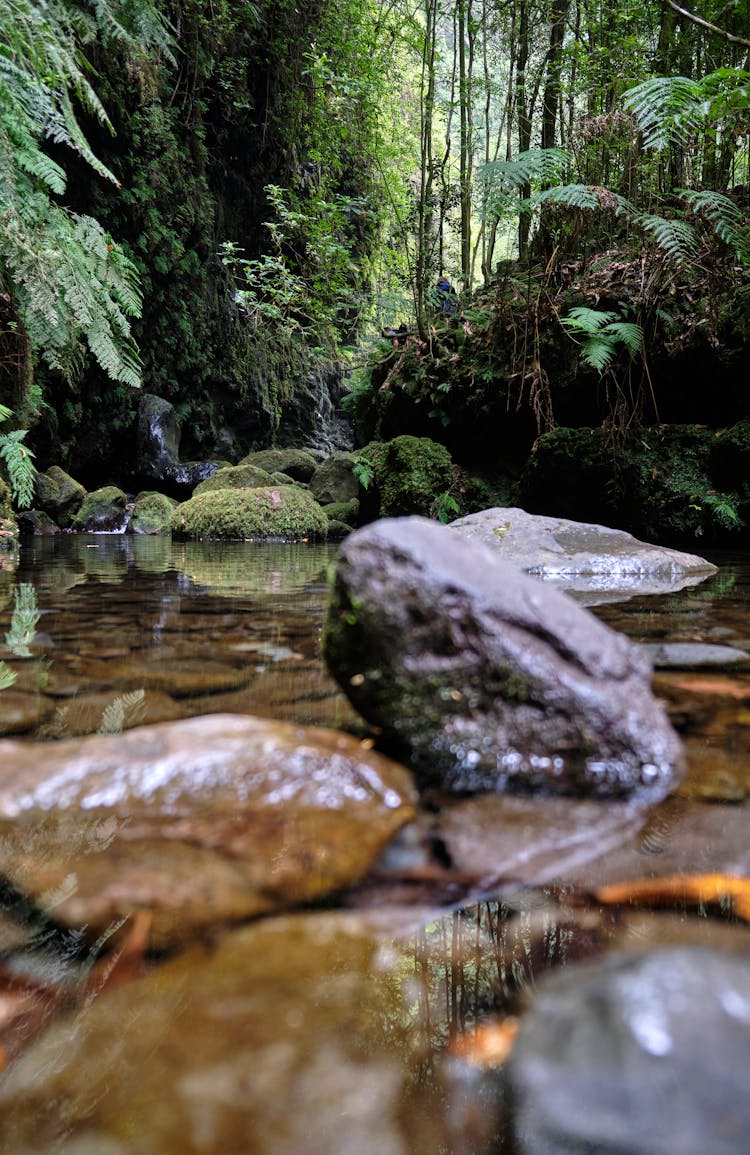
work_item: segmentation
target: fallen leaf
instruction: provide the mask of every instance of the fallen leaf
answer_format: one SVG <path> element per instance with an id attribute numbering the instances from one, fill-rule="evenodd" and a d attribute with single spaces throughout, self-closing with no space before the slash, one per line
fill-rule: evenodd
<path id="1" fill-rule="evenodd" d="M 601 887 L 594 892 L 598 901 L 608 905 L 643 905 L 666 906 L 684 902 L 693 905 L 718 904 L 731 900 L 734 912 L 750 922 L 750 879 L 736 876 L 715 873 L 702 875 L 675 875 L 649 879 L 640 879 Z"/>
<path id="2" fill-rule="evenodd" d="M 472 1031 L 456 1037 L 451 1043 L 449 1048 L 452 1054 L 475 1066 L 484 1069 L 501 1065 L 506 1062 L 511 1052 L 519 1027 L 518 1019 L 512 1016 L 500 1021 L 492 1021 L 479 1025 Z"/>
<path id="3" fill-rule="evenodd" d="M 673 681 L 672 685 L 680 689 L 693 693 L 718 695 L 731 697 L 738 700 L 750 699 L 750 686 L 726 678 L 694 677 L 689 677 Z"/>

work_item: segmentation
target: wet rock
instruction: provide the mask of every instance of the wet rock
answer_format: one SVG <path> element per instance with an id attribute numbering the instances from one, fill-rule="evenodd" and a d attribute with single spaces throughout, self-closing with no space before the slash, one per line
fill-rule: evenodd
<path id="1" fill-rule="evenodd" d="M 332 503 L 346 503 L 358 498 L 360 487 L 357 479 L 353 472 L 354 458 L 353 454 L 337 454 L 319 465 L 310 480 L 310 490 L 321 505 L 328 505 Z"/>
<path id="2" fill-rule="evenodd" d="M 218 462 L 179 462 L 179 449 L 181 433 L 174 408 L 168 401 L 155 395 L 143 394 L 140 401 L 137 434 L 137 471 L 140 478 L 177 497 L 184 497 L 218 468 Z"/>
<path id="3" fill-rule="evenodd" d="M 0 735 L 22 734 L 37 728 L 43 720 L 51 715 L 54 709 L 53 702 L 36 692 L 24 692 L 14 688 L 3 690 L 0 699 Z"/>
<path id="4" fill-rule="evenodd" d="M 342 523 L 350 528 L 356 527 L 359 517 L 360 503 L 356 498 L 346 502 L 333 502 L 323 506 L 325 512 L 330 521 Z"/>
<path id="5" fill-rule="evenodd" d="M 396 748 L 404 752 L 424 783 L 457 790 L 501 790 L 513 787 L 547 789 L 557 793 L 623 796 L 635 793 L 653 801 L 676 787 L 684 768 L 680 742 L 650 688 L 651 669 L 646 655 L 623 635 L 617 634 L 563 595 L 501 560 L 480 543 L 467 542 L 449 528 L 418 518 L 381 521 L 351 535 L 342 546 L 325 631 L 324 654 L 330 668 L 354 706 Z"/>
<path id="6" fill-rule="evenodd" d="M 79 532 L 100 533 L 123 533 L 129 520 L 132 507 L 128 508 L 128 496 L 116 486 L 106 486 L 87 494 L 77 512 L 71 520 L 71 528 Z"/>
<path id="7" fill-rule="evenodd" d="M 632 841 L 645 822 L 644 808 L 599 800 L 583 800 L 555 797 L 550 798 L 485 795 L 446 808 L 437 819 L 437 831 L 454 867 L 460 872 L 477 875 L 498 882 L 538 885 L 557 880 L 563 871 L 571 873 L 588 862 Z"/>
<path id="8" fill-rule="evenodd" d="M 603 1151 L 615 1155 L 745 1155 L 750 1131 L 750 1099 L 747 1094 L 746 1074 L 750 1058 L 750 973 L 745 959 L 699 949 L 680 948 L 634 958 L 614 956 L 599 965 L 566 971 L 540 989 L 531 1011 L 524 1019 L 510 1059 L 509 1075 L 516 1103 L 516 1137 L 521 1155 L 581 1155 L 585 1152 Z"/>
<path id="9" fill-rule="evenodd" d="M 80 507 L 86 495 L 86 489 L 62 469 L 53 465 L 46 472 L 37 474 L 35 482 L 36 495 L 35 504 L 36 508 L 48 514 L 55 523 L 63 528 L 69 527 L 73 517 Z"/>
<path id="10" fill-rule="evenodd" d="M 52 1027 L 6 1074 L 0 1090 L 0 1149 L 20 1155 L 132 1155 L 198 1155 L 300 1155 L 404 1155 L 449 1149 L 444 1109 L 433 1080 L 424 1077 L 422 1043 L 428 1025 L 412 952 L 377 940 L 354 915 L 310 915 L 276 919 L 229 934 L 214 951 L 192 951 L 136 982 L 98 997 L 75 1018 Z"/>
<path id="11" fill-rule="evenodd" d="M 163 944 L 187 939 L 198 929 L 305 902 L 353 882 L 363 875 L 396 831 L 413 817 L 411 780 L 404 768 L 368 750 L 347 735 L 247 717 L 210 715 L 190 720 L 48 745 L 41 759 L 38 746 L 10 741 L 0 742 L 0 870 L 19 890 L 54 908 L 55 920 L 73 926 L 86 925 L 94 935 L 137 910 L 152 911 L 152 943 Z"/>
<path id="12" fill-rule="evenodd" d="M 205 538 L 237 540 L 258 540 L 275 539 L 293 541 L 310 538 L 319 539 L 327 536 L 327 519 L 320 506 L 308 492 L 295 486 L 280 486 L 251 489 L 226 489 L 200 494 L 181 504 L 174 511 L 171 524 L 174 535 L 192 538 Z"/>
<path id="13" fill-rule="evenodd" d="M 241 460 L 240 465 L 253 465 L 270 473 L 281 472 L 300 482 L 309 482 L 317 466 L 317 461 L 311 454 L 303 450 L 291 448 L 276 448 L 251 452 Z"/>
<path id="14" fill-rule="evenodd" d="M 716 666 L 733 665 L 750 662 L 750 654 L 746 651 L 733 646 L 699 643 L 673 643 L 642 643 L 656 668 L 697 668 L 707 666 Z"/>
<path id="15" fill-rule="evenodd" d="M 639 594 L 673 592 L 701 582 L 717 571 L 717 567 L 701 557 L 640 541 L 624 531 L 560 518 L 529 514 L 522 509 L 510 507 L 483 510 L 452 522 L 450 528 L 469 540 L 481 542 L 503 559 L 548 582 L 553 582 L 589 604 Z"/>
<path id="16" fill-rule="evenodd" d="M 40 510 L 26 510 L 19 512 L 17 519 L 20 532 L 33 534 L 35 536 L 52 536 L 61 532 L 59 527 L 48 514 Z"/>

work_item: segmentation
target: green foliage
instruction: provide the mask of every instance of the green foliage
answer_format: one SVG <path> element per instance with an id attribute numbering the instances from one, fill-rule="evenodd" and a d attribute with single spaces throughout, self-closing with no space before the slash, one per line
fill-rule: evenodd
<path id="1" fill-rule="evenodd" d="M 563 326 L 573 335 L 581 338 L 581 359 L 602 375 L 611 365 L 618 353 L 622 348 L 632 360 L 640 354 L 643 343 L 643 334 L 640 324 L 619 320 L 617 312 L 596 310 L 586 307 L 574 307 L 562 321 Z"/>
<path id="2" fill-rule="evenodd" d="M 72 377 L 81 364 L 80 342 L 83 338 L 106 373 L 113 379 L 136 386 L 140 379 L 138 361 L 130 334 L 129 318 L 138 315 L 140 306 L 134 267 L 101 226 L 90 217 L 68 211 L 53 198 L 66 193 L 66 170 L 46 152 L 46 140 L 72 151 L 104 179 L 118 184 L 113 172 L 95 155 L 77 120 L 74 101 L 103 126 L 112 126 L 87 76 L 79 45 L 99 34 L 123 42 L 142 55 L 146 44 L 165 50 L 170 42 L 163 18 L 151 0 L 124 0 L 116 4 L 94 3 L 91 9 L 57 0 L 42 4 L 26 0 L 6 0 L 0 11 L 0 203 L 0 281 L 12 294 L 32 345 L 50 366 Z"/>
<path id="3" fill-rule="evenodd" d="M 354 457 L 352 472 L 364 490 L 368 490 L 374 479 L 374 464 L 365 453 L 356 453 Z"/>
<path id="4" fill-rule="evenodd" d="M 723 194 L 712 190 L 677 190 L 678 195 L 683 198 L 692 212 L 708 220 L 717 236 L 731 249 L 733 249 L 738 259 L 746 264 L 750 264 L 750 225 L 736 203 Z"/>
<path id="5" fill-rule="evenodd" d="M 623 105 L 635 118 L 646 148 L 662 151 L 671 146 L 686 144 L 702 122 L 703 114 L 701 86 L 697 81 L 683 76 L 656 76 L 630 88 L 623 98 Z"/>
<path id="6" fill-rule="evenodd" d="M 521 152 L 509 160 L 489 162 L 480 168 L 480 178 L 483 189 L 483 210 L 486 217 L 502 217 L 519 208 L 518 194 L 528 186 L 535 186 L 538 193 L 540 187 L 559 181 L 563 172 L 571 166 L 573 158 L 566 150 L 555 148 L 545 149 L 534 149 Z M 520 207 L 529 207 L 531 202 L 525 200 Z"/>
<path id="7" fill-rule="evenodd" d="M 27 430 L 15 430 L 5 433 L 0 433 L 0 458 L 4 463 L 7 472 L 14 498 L 20 508 L 29 508 L 33 500 L 36 469 L 33 463 L 34 453 L 23 443 L 27 434 Z M 8 408 L 0 404 L 0 425 L 13 415 Z"/>

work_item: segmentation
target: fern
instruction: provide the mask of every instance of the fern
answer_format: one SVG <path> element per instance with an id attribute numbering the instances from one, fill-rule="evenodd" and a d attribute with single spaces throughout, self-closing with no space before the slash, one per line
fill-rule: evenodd
<path id="1" fill-rule="evenodd" d="M 10 688 L 15 682 L 18 674 L 9 667 L 5 661 L 0 660 L 0 691 Z"/>
<path id="2" fill-rule="evenodd" d="M 145 706 L 145 692 L 143 688 L 119 695 L 105 708 L 97 733 L 102 734 L 114 734 L 121 733 L 127 720 L 134 721 L 141 715 Z"/>
<path id="3" fill-rule="evenodd" d="M 705 111 L 705 103 L 700 83 L 685 77 L 656 77 L 643 82 L 626 92 L 623 98 L 624 107 L 634 116 L 646 148 L 664 152 L 668 147 L 685 144 L 693 133 L 701 126 Z"/>
<path id="4" fill-rule="evenodd" d="M 37 607 L 35 587 L 30 583 L 22 583 L 14 590 L 14 607 L 9 630 L 5 637 L 6 644 L 15 657 L 26 658 L 31 656 L 30 646 L 34 639 L 38 623 L 41 615 Z"/>
<path id="5" fill-rule="evenodd" d="M 33 501 L 36 471 L 33 461 L 34 453 L 23 443 L 27 430 L 15 430 L 10 432 L 0 434 L 0 459 L 4 462 L 14 498 L 20 508 L 29 508 Z M 0 425 L 13 415 L 7 407 L 0 405 Z"/>
<path id="6" fill-rule="evenodd" d="M 561 175 L 572 163 L 572 158 L 566 150 L 555 148 L 529 150 L 518 154 L 510 160 L 491 162 L 480 167 L 480 177 L 484 190 L 483 204 L 485 216 L 500 216 L 511 207 L 517 208 L 517 194 L 529 185 L 540 184 L 544 185 L 560 179 Z"/>
<path id="7" fill-rule="evenodd" d="M 697 258 L 699 250 L 699 241 L 695 229 L 687 222 L 644 213 L 636 218 L 636 223 L 646 232 L 652 236 L 658 247 L 662 249 L 672 261 L 679 265 L 691 263 Z"/>
<path id="8" fill-rule="evenodd" d="M 681 190 L 676 190 L 678 195 L 683 198 L 692 212 L 706 218 L 711 224 L 717 236 L 734 251 L 739 259 L 744 262 L 750 262 L 750 241 L 746 224 L 741 210 L 730 198 L 720 193 L 708 190 Z"/>
<path id="9" fill-rule="evenodd" d="M 611 311 L 601 311 L 581 306 L 571 309 L 567 317 L 563 318 L 561 324 L 575 337 L 582 337 L 580 358 L 601 375 L 613 362 L 622 347 L 632 360 L 639 355 L 642 347 L 643 337 L 641 326 L 635 323 L 618 320 L 618 314 Z"/>

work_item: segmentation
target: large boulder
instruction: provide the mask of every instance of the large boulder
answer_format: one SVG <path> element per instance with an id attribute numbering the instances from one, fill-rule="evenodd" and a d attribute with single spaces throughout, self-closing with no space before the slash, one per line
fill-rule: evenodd
<path id="1" fill-rule="evenodd" d="M 301 449 L 289 448 L 270 448 L 270 449 L 254 451 L 248 454 L 240 461 L 239 465 L 252 465 L 269 473 L 283 473 L 297 481 L 305 483 L 309 481 L 317 467 L 317 461 L 311 454 Z"/>
<path id="2" fill-rule="evenodd" d="M 358 499 L 360 484 L 354 473 L 355 456 L 347 453 L 335 455 L 320 464 L 310 479 L 310 490 L 321 505 L 329 505 L 333 503 L 344 503 Z"/>
<path id="3" fill-rule="evenodd" d="M 483 510 L 453 521 L 450 528 L 469 540 L 481 542 L 501 558 L 546 581 L 552 582 L 590 604 L 596 601 L 620 599 L 635 594 L 672 592 L 703 581 L 717 571 L 717 567 L 700 556 L 640 541 L 624 531 L 604 526 L 533 514 L 516 507 L 501 507 Z"/>
<path id="4" fill-rule="evenodd" d="M 0 741 L 0 869 L 5 879 L 66 927 L 87 927 L 93 937 L 140 910 L 151 912 L 150 938 L 155 945 L 185 941 L 200 929 L 307 902 L 359 880 L 396 832 L 413 817 L 414 788 L 408 771 L 347 735 L 245 716 L 215 715 L 149 726 L 114 735 L 99 735 L 49 744 L 42 759 L 37 746 L 10 740 Z"/>
<path id="5" fill-rule="evenodd" d="M 750 1133 L 750 1099 L 747 1093 L 747 1070 L 750 1063 L 750 972 L 745 958 L 685 947 L 661 950 L 645 956 L 615 957 L 586 968 L 572 968 L 550 980 L 540 989 L 532 1010 L 524 1019 L 510 1061 L 510 1078 L 516 1110 L 516 1136 L 518 1155 L 582 1155 L 587 1151 L 618 1155 L 746 1155 Z"/>
<path id="6" fill-rule="evenodd" d="M 222 489 L 246 489 L 272 486 L 275 480 L 268 471 L 249 463 L 236 466 L 224 466 L 200 483 L 193 492 L 193 496 Z"/>
<path id="7" fill-rule="evenodd" d="M 137 494 L 127 530 L 130 534 L 147 535 L 167 534 L 171 532 L 170 528 L 171 516 L 177 504 L 177 500 L 155 491 L 145 491 Z"/>
<path id="8" fill-rule="evenodd" d="M 437 502 L 451 487 L 453 480 L 453 464 L 448 449 L 430 438 L 402 435 L 384 443 L 373 442 L 357 453 L 362 477 L 362 465 L 371 475 L 362 498 L 363 520 L 408 515 L 432 516 L 436 510 Z"/>
<path id="9" fill-rule="evenodd" d="M 310 493 L 294 485 L 245 489 L 223 489 L 198 494 L 178 506 L 173 513 L 171 525 L 174 535 L 200 539 L 224 539 L 257 540 L 271 539 L 294 540 L 313 538 L 326 538 L 328 519 Z"/>
<path id="10" fill-rule="evenodd" d="M 681 745 L 650 685 L 651 669 L 646 653 L 564 595 L 502 561 L 483 545 L 466 541 L 449 528 L 418 517 L 381 521 L 354 533 L 343 544 L 333 586 L 324 638 L 325 661 L 356 709 L 412 763 L 424 783 L 463 791 L 541 788 L 585 795 L 662 797 L 678 783 L 684 767 Z"/>
<path id="11" fill-rule="evenodd" d="M 53 522 L 62 528 L 69 527 L 73 517 L 80 508 L 86 496 L 85 488 L 61 468 L 53 465 L 45 472 L 37 474 L 35 481 L 35 508 L 49 515 Z"/>

